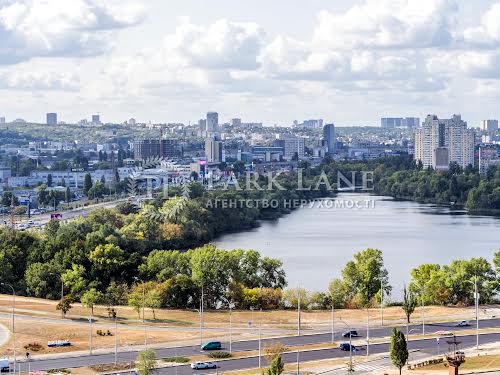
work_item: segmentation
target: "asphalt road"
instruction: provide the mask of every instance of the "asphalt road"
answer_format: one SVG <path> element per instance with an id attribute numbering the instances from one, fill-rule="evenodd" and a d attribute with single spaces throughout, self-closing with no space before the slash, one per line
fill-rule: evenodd
<path id="1" fill-rule="evenodd" d="M 114 363 L 114 352 L 105 354 L 83 355 L 53 359 L 31 359 L 31 370 L 46 370 L 51 369 L 81 367 L 91 365 Z M 331 333 L 327 333 L 269 339 L 262 339 L 261 347 L 272 341 L 280 341 L 287 346 L 293 346 L 324 343 L 331 342 Z M 197 345 L 174 348 L 156 349 L 157 357 L 161 358 L 177 356 L 189 356 L 200 354 L 200 347 Z M 301 354 L 302 360 L 307 361 L 318 359 L 333 358 L 346 354 L 336 349 L 305 351 Z M 470 329 L 474 327 L 455 327 L 454 323 L 426 324 L 426 333 L 433 333 L 437 331 L 452 331 L 458 335 L 465 329 Z M 248 358 L 244 359 L 237 359 L 224 362 L 224 369 L 229 370 L 234 366 L 241 369 L 254 367 L 258 366 L 258 358 Z M 258 349 L 258 340 L 236 341 L 232 345 L 232 351 L 246 351 Z M 436 342 L 435 338 L 410 342 L 410 349 L 430 349 L 435 348 Z M 138 351 L 124 351 L 122 347 L 117 357 L 119 363 L 130 362 L 136 358 Z M 390 336 L 391 327 L 370 329 L 370 338 L 377 338 Z M 500 327 L 500 319 L 480 320 L 480 328 L 489 328 Z M 480 336 L 480 343 L 485 343 L 500 340 L 500 334 L 484 334 Z M 371 354 L 389 351 L 386 344 L 369 345 Z M 410 325 L 410 330 L 417 330 L 411 334 L 421 334 L 421 325 Z M 24 357 L 21 353 L 21 370 L 26 371 L 28 366 Z M 349 340 L 340 338 L 341 332 L 336 332 L 336 342 Z M 365 331 L 357 330 L 362 337 L 356 340 L 365 340 Z M 296 360 L 296 354 L 291 355 L 287 354 L 283 359 L 290 361 L 290 356 Z M 467 342 L 475 339 L 475 335 L 467 336 Z M 224 349 L 228 350 L 228 344 L 224 343 Z M 405 327 L 398 327 L 404 331 Z M 445 341 L 444 337 L 441 341 Z"/>

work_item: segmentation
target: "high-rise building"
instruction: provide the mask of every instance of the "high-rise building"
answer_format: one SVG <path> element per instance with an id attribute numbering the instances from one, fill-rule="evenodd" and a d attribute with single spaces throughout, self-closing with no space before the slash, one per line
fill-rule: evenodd
<path id="1" fill-rule="evenodd" d="M 482 131 L 493 132 L 498 130 L 499 128 L 498 124 L 498 120 L 481 120 L 480 127 L 480 128 Z"/>
<path id="2" fill-rule="evenodd" d="M 305 142 L 303 138 L 300 138 L 288 136 L 280 136 L 280 139 L 275 140 L 274 145 L 278 147 L 282 147 L 283 149 L 284 159 L 291 160 L 296 157 L 300 159 L 304 157 L 305 153 Z"/>
<path id="3" fill-rule="evenodd" d="M 209 112 L 207 113 L 206 126 L 206 131 L 212 133 L 218 132 L 218 113 L 216 112 Z"/>
<path id="4" fill-rule="evenodd" d="M 46 121 L 47 125 L 57 125 L 57 113 L 47 113 L 46 116 Z"/>
<path id="5" fill-rule="evenodd" d="M 205 140 L 205 155 L 208 163 L 221 163 L 223 160 L 223 144 L 221 141 L 217 140 L 214 138 L 210 138 Z"/>
<path id="6" fill-rule="evenodd" d="M 144 160 L 150 158 L 155 158 L 159 157 L 164 158 L 174 158 L 178 157 L 177 146 L 177 141 L 172 139 L 144 139 L 140 140 L 136 140 L 133 145 L 134 151 L 134 158 L 137 160 Z"/>
<path id="7" fill-rule="evenodd" d="M 479 147 L 479 172 L 482 176 L 486 175 L 489 168 L 493 165 L 500 165 L 500 159 L 496 145 L 484 145 Z"/>
<path id="8" fill-rule="evenodd" d="M 5 124 L 6 122 L 6 121 L 5 117 L 0 117 L 0 124 Z"/>
<path id="9" fill-rule="evenodd" d="M 471 129 L 467 129 L 467 123 L 461 119 L 461 115 L 455 115 L 450 119 L 440 119 L 435 115 L 428 115 L 420 128 L 416 129 L 415 134 L 415 150 L 414 157 L 416 161 L 421 161 L 425 168 L 430 167 L 440 169 L 444 169 L 443 164 L 445 160 L 444 153 L 447 149 L 448 157 L 448 164 L 454 162 L 463 168 L 474 164 L 475 132 Z"/>
<path id="10" fill-rule="evenodd" d="M 91 123 L 94 125 L 100 125 L 101 123 L 100 119 L 100 115 L 98 114 L 94 114 L 93 116 L 92 114 L 92 119 Z"/>
<path id="11" fill-rule="evenodd" d="M 234 127 L 241 127 L 242 123 L 242 122 L 240 118 L 235 118 L 231 120 L 231 125 Z"/>
<path id="12" fill-rule="evenodd" d="M 381 118 L 381 127 L 386 128 L 392 128 L 401 127 L 403 122 L 403 118 Z"/>
<path id="13" fill-rule="evenodd" d="M 420 126 L 420 118 L 416 117 L 408 117 L 404 118 L 381 118 L 381 127 L 386 128 L 394 128 L 403 127 L 412 128 Z"/>
<path id="14" fill-rule="evenodd" d="M 332 154 L 336 151 L 336 136 L 334 124 L 326 124 L 323 128 L 323 138 L 326 144 L 329 153 Z"/>

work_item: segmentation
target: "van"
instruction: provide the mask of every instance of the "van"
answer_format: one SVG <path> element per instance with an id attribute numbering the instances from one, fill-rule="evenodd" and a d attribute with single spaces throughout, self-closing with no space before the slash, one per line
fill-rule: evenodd
<path id="1" fill-rule="evenodd" d="M 9 372 L 10 370 L 9 360 L 4 358 L 2 359 L 0 359 L 0 371 L 3 372 Z"/>
<path id="2" fill-rule="evenodd" d="M 200 348 L 203 350 L 220 350 L 222 347 L 221 342 L 217 341 L 211 341 L 206 343 Z"/>

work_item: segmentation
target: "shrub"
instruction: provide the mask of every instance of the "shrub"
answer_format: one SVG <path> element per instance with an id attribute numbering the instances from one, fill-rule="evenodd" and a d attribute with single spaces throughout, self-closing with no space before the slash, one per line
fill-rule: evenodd
<path id="1" fill-rule="evenodd" d="M 187 363 L 191 360 L 189 358 L 181 356 L 176 356 L 178 357 L 171 357 L 163 358 L 163 361 L 171 363 Z"/>
<path id="2" fill-rule="evenodd" d="M 29 343 L 23 347 L 29 351 L 37 352 L 43 349 L 43 347 L 41 344 L 37 342 L 32 342 L 34 343 Z"/>
<path id="3" fill-rule="evenodd" d="M 207 355 L 211 358 L 218 359 L 220 359 L 228 358 L 232 357 L 232 354 L 228 352 L 218 351 L 214 352 L 212 352 Z"/>

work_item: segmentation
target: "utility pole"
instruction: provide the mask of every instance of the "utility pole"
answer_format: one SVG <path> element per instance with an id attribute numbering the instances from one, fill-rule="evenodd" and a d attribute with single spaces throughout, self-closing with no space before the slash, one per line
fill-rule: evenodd
<path id="1" fill-rule="evenodd" d="M 300 373 L 300 349 L 298 349 L 297 352 L 297 375 L 301 374 Z"/>
<path id="2" fill-rule="evenodd" d="M 333 345 L 335 338 L 334 334 L 335 335 L 334 331 L 335 329 L 335 320 L 334 322 L 335 316 L 335 309 L 333 299 L 332 297 L 332 303 L 331 320 L 331 341 Z"/>
<path id="3" fill-rule="evenodd" d="M 381 284 L 381 290 L 380 288 L 381 294 L 381 326 L 384 326 L 384 293 L 383 284 L 383 280 L 382 277 L 380 282 Z"/>
<path id="4" fill-rule="evenodd" d="M 92 340 L 93 322 L 92 315 L 91 313 L 89 320 L 89 354 L 92 355 Z"/>
<path id="5" fill-rule="evenodd" d="M 479 298 L 477 282 L 477 275 L 475 275 L 474 284 L 474 289 L 475 305 L 476 325 L 476 348 L 478 351 L 479 347 L 479 321 L 478 316 L 479 302 Z"/>
<path id="6" fill-rule="evenodd" d="M 115 318 L 114 316 L 115 324 L 115 345 L 114 362 L 115 366 L 117 365 L 118 347 L 118 337 L 117 324 L 117 320 L 116 311 L 115 314 Z"/>
<path id="7" fill-rule="evenodd" d="M 2 282 L 0 284 L 1 285 L 8 287 L 12 290 L 12 300 L 13 298 L 12 307 L 12 325 L 13 345 L 13 356 L 14 372 L 15 374 L 17 361 L 16 356 L 16 346 L 15 325 L 15 299 L 16 295 L 14 287 L 11 284 Z"/>
<path id="8" fill-rule="evenodd" d="M 259 322 L 259 341 L 258 345 L 259 353 L 259 369 L 262 368 L 261 363 L 261 346 L 262 332 L 261 334 L 262 326 L 262 308 L 260 309 Z"/>
<path id="9" fill-rule="evenodd" d="M 297 331 L 297 335 L 300 336 L 301 334 L 301 301 L 300 288 L 297 288 L 298 298 L 298 305 L 297 309 L 298 315 L 297 324 L 298 322 Z"/>
<path id="10" fill-rule="evenodd" d="M 229 306 L 229 321 L 230 325 L 229 340 L 229 353 L 232 353 L 232 303 L 230 303 Z"/>
<path id="11" fill-rule="evenodd" d="M 421 297 L 422 316 L 422 333 L 425 337 L 425 315 L 424 298 L 424 288 L 422 288 Z"/>
<path id="12" fill-rule="evenodd" d="M 64 281 L 61 273 L 61 307 L 62 305 L 62 304 L 64 296 Z M 64 319 L 64 316 L 63 309 L 61 309 L 61 319 Z"/>
<path id="13" fill-rule="evenodd" d="M 369 318 L 370 320 L 369 311 L 369 307 L 367 307 L 367 350 L 366 355 L 369 356 L 370 342 L 370 327 Z"/>
<path id="14" fill-rule="evenodd" d="M 204 288 L 202 283 L 201 293 L 200 308 L 200 345 L 203 346 L 203 333 L 204 323 L 203 319 L 204 305 Z"/>

